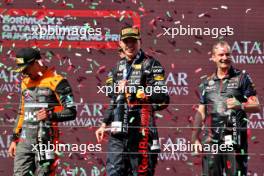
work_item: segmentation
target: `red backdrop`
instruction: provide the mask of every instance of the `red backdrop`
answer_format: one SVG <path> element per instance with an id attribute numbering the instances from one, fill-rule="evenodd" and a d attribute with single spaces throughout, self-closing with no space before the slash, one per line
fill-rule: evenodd
<path id="1" fill-rule="evenodd" d="M 141 27 L 143 50 L 157 58 L 166 69 L 166 78 L 171 97 L 171 104 L 168 109 L 157 113 L 157 122 L 159 129 L 161 145 L 170 142 L 177 143 L 190 141 L 191 130 L 189 127 L 195 112 L 192 107 L 199 102 L 195 92 L 202 76 L 214 71 L 215 67 L 210 60 L 209 50 L 216 39 L 205 35 L 200 36 L 190 35 L 172 37 L 163 35 L 163 28 L 174 28 L 180 26 L 202 28 L 223 28 L 227 26 L 233 29 L 234 34 L 223 37 L 230 42 L 233 52 L 233 59 L 235 67 L 247 70 L 255 82 L 261 104 L 263 100 L 263 67 L 264 59 L 263 32 L 264 26 L 262 22 L 264 16 L 263 12 L 264 2 L 260 0 L 244 1 L 231 1 L 224 0 L 220 3 L 215 1 L 177 1 L 172 0 L 164 1 L 131 0 L 127 1 L 89 1 L 85 0 L 61 2 L 54 1 L 19 1 L 1 0 L 0 49 L 1 53 L 0 70 L 0 163 L 0 175 L 6 176 L 12 174 L 13 160 L 7 157 L 7 149 L 10 141 L 11 131 L 17 111 L 19 95 L 19 86 L 20 76 L 11 71 L 14 64 L 12 58 L 19 47 L 35 46 L 41 48 L 41 52 L 46 64 L 50 66 L 55 66 L 56 70 L 68 78 L 73 88 L 78 109 L 78 118 L 73 122 L 61 123 L 61 140 L 66 143 L 96 143 L 94 132 L 100 124 L 104 114 L 106 105 L 109 101 L 105 95 L 97 93 L 97 86 L 103 84 L 107 73 L 119 59 L 116 48 L 118 39 L 118 33 L 121 27 L 127 23 Z M 102 144 L 102 152 L 89 152 L 84 154 L 76 153 L 65 153 L 62 157 L 57 171 L 58 175 L 105 175 L 106 141 Z M 159 157 L 156 175 L 199 175 L 201 170 L 200 157 L 193 157 L 190 153 L 176 152 L 174 154 L 162 152 Z M 261 112 L 249 115 L 249 174 L 254 175 L 264 175 L 263 165 L 264 159 L 262 130 L 264 126 L 264 114 L 263 106 Z M 37 26 L 55 25 L 74 26 L 89 26 L 93 28 L 100 28 L 101 34 L 98 38 L 77 39 L 73 37 L 57 38 L 54 34 L 42 39 L 33 39 L 32 26 Z M 28 33 L 28 40 L 23 40 L 23 36 Z"/>

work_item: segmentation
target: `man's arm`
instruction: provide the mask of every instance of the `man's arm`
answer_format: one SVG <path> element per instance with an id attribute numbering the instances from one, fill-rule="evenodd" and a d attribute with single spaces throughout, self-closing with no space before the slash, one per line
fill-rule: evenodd
<path id="1" fill-rule="evenodd" d="M 55 92 L 60 102 L 63 107 L 63 110 L 58 112 L 53 112 L 51 119 L 55 121 L 61 122 L 64 121 L 73 120 L 76 118 L 77 110 L 76 112 L 76 107 L 74 104 L 74 99 L 71 87 L 66 79 L 64 79 L 60 81 L 55 90 Z"/>
<path id="2" fill-rule="evenodd" d="M 245 110 L 245 112 L 251 113 L 255 113 L 260 111 L 261 107 L 260 106 L 259 100 L 258 100 L 257 96 L 249 96 L 251 97 L 247 98 L 247 102 L 246 103 L 242 103 L 241 108 Z"/>
<path id="3" fill-rule="evenodd" d="M 247 101 L 244 103 L 242 103 L 241 108 L 247 112 L 252 113 L 259 112 L 260 110 L 260 104 L 256 94 L 257 94 L 254 83 L 253 82 L 248 73 L 245 73 L 244 75 L 244 79 L 242 79 L 241 84 L 242 91 L 244 96 L 247 97 Z"/>
<path id="4" fill-rule="evenodd" d="M 195 115 L 194 123 L 192 132 L 192 136 L 191 139 L 194 144 L 196 140 L 199 140 L 199 136 L 201 132 L 201 128 L 204 120 L 205 120 L 206 114 L 206 106 L 202 104 L 200 104 Z"/>
<path id="5" fill-rule="evenodd" d="M 18 138 L 19 139 L 22 128 L 23 123 L 24 119 L 24 97 L 21 93 L 20 103 L 19 104 L 19 109 L 18 114 L 16 119 L 14 129 L 13 127 L 13 132 L 12 141 L 17 142 L 18 142 Z M 22 89 L 21 90 L 22 92 Z"/>
<path id="6" fill-rule="evenodd" d="M 112 120 L 113 122 L 114 116 L 115 100 L 115 96 L 114 92 L 110 92 L 108 95 L 111 99 L 109 106 L 105 113 L 102 124 L 101 125 L 96 131 L 95 133 L 96 135 L 97 141 L 100 142 L 102 141 L 104 137 L 104 133 L 106 129 L 107 125 L 111 124 Z M 110 86 L 111 87 L 114 89 L 115 75 L 115 68 L 113 68 L 109 73 L 107 78 L 106 81 L 106 86 Z"/>
<path id="7" fill-rule="evenodd" d="M 106 126 L 110 124 L 113 120 L 115 104 L 115 96 L 114 91 L 110 92 L 108 92 L 109 94 L 107 95 L 111 98 L 109 106 L 105 113 L 103 120 L 103 126 Z M 115 68 L 113 68 L 108 74 L 106 81 L 106 86 L 112 87 L 112 91 L 113 89 L 114 90 L 115 70 Z"/>
<path id="8" fill-rule="evenodd" d="M 13 131 L 13 133 L 11 141 L 12 141 L 9 147 L 8 152 L 9 156 L 14 157 L 15 157 L 16 151 L 16 145 L 19 141 L 20 136 L 21 132 L 24 119 L 24 96 L 21 94 L 20 102 L 19 107 L 19 111 L 16 119 L 15 124 Z M 22 88 L 21 91 L 22 93 Z"/>
<path id="9" fill-rule="evenodd" d="M 202 125 L 206 118 L 207 109 L 206 109 L 207 104 L 207 100 L 205 94 L 205 88 L 207 84 L 207 78 L 204 78 L 198 88 L 199 94 L 199 102 L 200 102 L 199 106 L 195 115 L 191 140 L 193 144 L 200 144 L 199 136 L 202 130 L 201 129 Z"/>
<path id="10" fill-rule="evenodd" d="M 146 86 L 150 86 L 152 87 L 152 91 L 148 96 L 148 92 L 145 92 L 145 93 L 147 97 L 150 102 L 155 104 L 157 105 L 154 105 L 155 110 L 158 110 L 166 108 L 168 106 L 170 99 L 168 95 L 168 92 L 167 87 L 165 83 L 165 72 L 163 68 L 160 63 L 156 60 L 152 58 L 146 60 L 144 66 L 145 64 L 143 71 L 144 71 L 143 76 L 143 85 L 145 81 L 146 82 Z"/>
<path id="11" fill-rule="evenodd" d="M 105 113 L 103 121 L 100 127 L 96 130 L 95 134 L 96 134 L 97 141 L 100 142 L 102 141 L 104 137 L 104 133 L 106 129 L 107 125 L 111 124 L 112 120 L 113 122 L 114 114 L 114 108 L 115 106 L 113 100 L 111 100 L 110 104 L 107 110 L 106 109 L 106 113 Z"/>
<path id="12" fill-rule="evenodd" d="M 243 95 L 246 100 L 245 102 L 240 102 L 236 99 L 235 98 L 231 98 L 227 99 L 227 108 L 232 109 L 237 109 L 235 110 L 241 109 L 249 113 L 254 113 L 259 112 L 261 108 L 260 105 L 259 101 L 256 95 L 255 85 L 254 84 L 248 73 L 244 73 L 240 83 L 240 88 Z"/>
<path id="13" fill-rule="evenodd" d="M 103 120 L 104 126 L 107 126 L 108 125 L 113 121 L 114 113 L 115 104 L 114 99 L 111 99 L 109 106 L 105 113 Z"/>

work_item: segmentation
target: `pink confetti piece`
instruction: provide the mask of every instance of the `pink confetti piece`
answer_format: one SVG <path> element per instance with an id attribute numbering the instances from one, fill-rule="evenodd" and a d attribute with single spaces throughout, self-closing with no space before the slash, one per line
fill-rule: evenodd
<path id="1" fill-rule="evenodd" d="M 141 7 L 139 7 L 138 10 L 142 12 L 145 12 L 145 9 Z"/>
<path id="2" fill-rule="evenodd" d="M 250 8 L 248 9 L 246 9 L 245 13 L 247 13 L 253 9 Z"/>
<path id="3" fill-rule="evenodd" d="M 198 73 L 202 71 L 202 68 L 199 68 L 195 70 L 195 73 Z"/>
<path id="4" fill-rule="evenodd" d="M 160 33 L 156 35 L 157 38 L 161 37 L 163 34 L 164 33 Z"/>
<path id="5" fill-rule="evenodd" d="M 97 70 L 97 74 L 100 74 L 105 72 L 106 68 L 106 66 L 102 66 L 98 68 L 100 69 Z"/>
<path id="6" fill-rule="evenodd" d="M 175 21 L 174 24 L 176 25 L 181 23 L 181 21 L 177 20 L 179 21 Z"/>

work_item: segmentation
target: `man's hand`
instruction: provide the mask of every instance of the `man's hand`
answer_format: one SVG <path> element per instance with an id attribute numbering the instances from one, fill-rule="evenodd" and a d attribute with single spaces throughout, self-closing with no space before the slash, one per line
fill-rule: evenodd
<path id="1" fill-rule="evenodd" d="M 44 108 L 43 108 L 37 112 L 37 120 L 39 121 L 47 119 L 49 116 L 49 111 Z"/>
<path id="2" fill-rule="evenodd" d="M 226 100 L 227 106 L 227 108 L 230 109 L 238 110 L 241 109 L 241 103 L 235 98 L 229 98 Z"/>
<path id="3" fill-rule="evenodd" d="M 96 130 L 95 134 L 96 134 L 97 141 L 100 142 L 103 140 L 105 129 L 106 131 L 106 124 L 104 123 L 103 122 L 100 128 Z"/>
<path id="4" fill-rule="evenodd" d="M 8 150 L 8 155 L 13 158 L 15 157 L 16 151 L 16 144 L 17 146 L 16 142 L 11 142 L 11 143 Z"/>

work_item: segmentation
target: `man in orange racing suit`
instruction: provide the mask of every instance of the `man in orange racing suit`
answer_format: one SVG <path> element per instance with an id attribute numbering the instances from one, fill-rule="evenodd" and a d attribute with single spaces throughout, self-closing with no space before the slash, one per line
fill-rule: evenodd
<path id="1" fill-rule="evenodd" d="M 16 63 L 18 68 L 14 71 L 20 72 L 25 76 L 21 83 L 21 98 L 19 112 L 14 128 L 12 142 L 9 148 L 9 155 L 14 158 L 14 176 L 27 176 L 31 175 L 46 176 L 55 175 L 56 162 L 55 150 L 47 150 L 47 148 L 43 148 L 44 145 L 54 144 L 58 142 L 58 130 L 56 127 L 58 122 L 74 120 L 76 116 L 76 108 L 74 103 L 72 90 L 67 80 L 53 70 L 55 69 L 50 69 L 42 63 L 40 53 L 38 50 L 30 48 L 24 48 L 19 50 L 16 56 Z"/>

